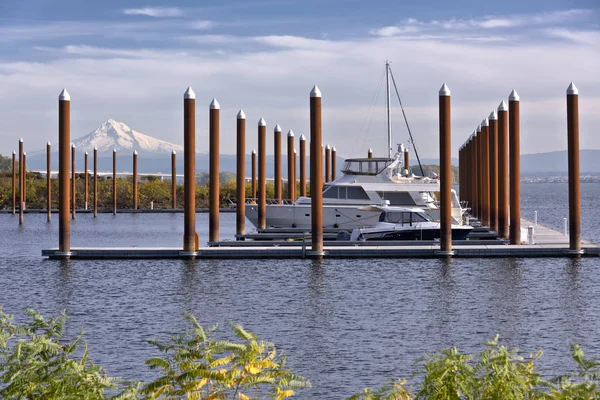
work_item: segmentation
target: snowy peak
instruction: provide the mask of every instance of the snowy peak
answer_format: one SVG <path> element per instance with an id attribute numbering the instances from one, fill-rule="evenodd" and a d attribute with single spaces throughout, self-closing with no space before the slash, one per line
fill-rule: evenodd
<path id="1" fill-rule="evenodd" d="M 178 151 L 183 151 L 183 147 L 175 144 L 160 140 L 133 130 L 124 123 L 109 119 L 93 131 L 87 135 L 78 139 L 73 140 L 73 143 L 79 151 L 93 152 L 94 148 L 98 148 L 99 153 L 110 152 L 114 149 L 125 152 L 130 152 L 137 151 L 141 153 L 171 153 L 173 150 Z"/>

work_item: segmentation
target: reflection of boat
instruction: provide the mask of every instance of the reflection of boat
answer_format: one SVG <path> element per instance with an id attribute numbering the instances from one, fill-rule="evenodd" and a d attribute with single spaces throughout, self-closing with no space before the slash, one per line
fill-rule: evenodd
<path id="1" fill-rule="evenodd" d="M 394 79 L 388 63 L 386 61 L 388 128 L 387 137 L 388 157 L 380 158 L 355 158 L 346 160 L 342 169 L 342 176 L 332 182 L 326 183 L 323 192 L 323 227 L 345 229 L 349 230 L 360 227 L 376 225 L 380 212 L 363 210 L 358 208 L 374 204 L 383 204 L 387 201 L 391 206 L 420 207 L 431 217 L 439 220 L 440 214 L 436 193 L 439 193 L 440 187 L 439 177 L 432 178 L 414 175 L 408 164 L 408 158 L 403 145 L 398 145 L 398 151 L 394 156 L 392 146 L 390 110 L 390 93 L 389 78 Z M 292 204 L 266 204 L 266 228 L 288 228 L 311 229 L 311 199 L 307 197 L 300 197 Z M 462 209 L 455 192 L 452 191 L 452 216 L 456 224 L 462 223 Z M 254 226 L 258 228 L 258 204 L 246 204 L 246 216 Z M 424 173 L 419 161 L 422 175 Z M 415 154 L 419 160 L 415 148 Z"/>
<path id="2" fill-rule="evenodd" d="M 381 206 L 368 206 L 361 209 L 379 212 L 379 219 L 374 227 L 362 228 L 357 228 L 353 230 L 350 238 L 351 241 L 370 240 L 434 240 L 440 238 L 440 223 L 435 221 L 420 208 Z M 454 224 L 452 226 L 452 240 L 465 240 L 473 228 L 471 226 Z"/>

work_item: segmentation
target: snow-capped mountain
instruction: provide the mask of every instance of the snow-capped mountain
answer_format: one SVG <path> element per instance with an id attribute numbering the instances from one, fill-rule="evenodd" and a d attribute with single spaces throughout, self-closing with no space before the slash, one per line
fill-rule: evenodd
<path id="1" fill-rule="evenodd" d="M 135 150 L 141 153 L 155 153 L 159 154 L 170 153 L 174 150 L 177 152 L 183 152 L 183 147 L 163 140 L 157 139 L 133 130 L 123 123 L 109 119 L 89 134 L 83 137 L 72 140 L 79 153 L 85 151 L 91 153 L 97 147 L 99 153 L 112 152 L 114 148 L 118 152 L 132 152 Z"/>

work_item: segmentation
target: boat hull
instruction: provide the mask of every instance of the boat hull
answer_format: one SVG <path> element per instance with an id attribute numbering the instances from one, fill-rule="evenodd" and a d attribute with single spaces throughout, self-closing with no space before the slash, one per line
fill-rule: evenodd
<path id="1" fill-rule="evenodd" d="M 403 240 L 435 240 L 440 238 L 440 228 L 429 228 L 427 229 L 405 229 L 399 230 L 361 231 L 357 240 L 395 240 L 402 241 Z M 457 227 L 452 229 L 452 240 L 466 240 L 468 235 L 473 230 L 469 227 Z"/>

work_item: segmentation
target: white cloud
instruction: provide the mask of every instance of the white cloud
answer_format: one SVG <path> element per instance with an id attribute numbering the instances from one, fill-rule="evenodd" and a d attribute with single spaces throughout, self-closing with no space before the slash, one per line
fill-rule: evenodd
<path id="1" fill-rule="evenodd" d="M 192 29 L 203 30 L 207 30 L 212 29 L 215 25 L 216 24 L 212 21 L 206 20 L 199 20 L 191 23 L 190 26 Z"/>
<path id="2" fill-rule="evenodd" d="M 374 35 L 386 37 L 409 33 L 417 33 L 420 29 L 415 26 L 405 26 L 401 27 L 397 26 L 388 26 L 377 29 L 372 29 L 369 33 Z"/>
<path id="3" fill-rule="evenodd" d="M 600 43 L 600 31 L 584 30 L 577 30 L 561 28 L 546 29 L 544 32 L 550 36 L 559 38 L 564 39 L 575 42 L 588 45 L 593 46 L 597 49 L 597 48 Z"/>
<path id="4" fill-rule="evenodd" d="M 122 12 L 127 15 L 139 15 L 153 17 L 157 18 L 168 17 L 178 17 L 183 16 L 183 12 L 180 8 L 170 7 L 147 7 L 143 8 L 138 8 L 126 9 Z"/>

